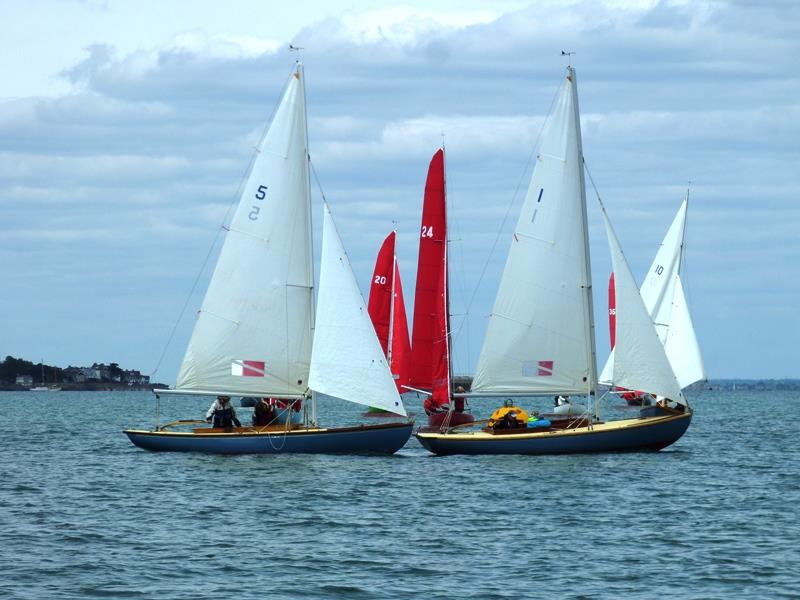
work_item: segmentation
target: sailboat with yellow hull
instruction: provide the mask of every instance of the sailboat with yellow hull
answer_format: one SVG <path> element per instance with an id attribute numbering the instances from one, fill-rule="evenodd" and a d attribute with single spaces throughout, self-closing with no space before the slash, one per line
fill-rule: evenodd
<path id="1" fill-rule="evenodd" d="M 527 421 L 514 420 L 526 412 L 512 405 L 506 408 L 503 428 L 488 426 L 486 421 L 439 431 L 417 431 L 415 435 L 424 447 L 437 454 L 550 454 L 663 449 L 678 440 L 687 430 L 693 416 L 679 386 L 651 317 L 645 306 L 607 215 L 603 212 L 616 281 L 616 344 L 611 383 L 616 386 L 647 391 L 670 400 L 649 413 L 631 419 L 603 421 L 599 413 L 590 266 L 583 159 L 575 69 L 568 67 L 558 99 L 543 131 L 534 172 L 514 233 L 470 393 L 471 397 L 585 396 L 594 411 L 555 422 L 534 418 Z"/>

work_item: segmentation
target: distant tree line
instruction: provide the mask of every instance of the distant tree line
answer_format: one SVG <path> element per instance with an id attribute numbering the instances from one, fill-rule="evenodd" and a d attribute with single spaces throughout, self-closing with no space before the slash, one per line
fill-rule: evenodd
<path id="1" fill-rule="evenodd" d="M 6 356 L 5 360 L 0 365 L 0 383 L 13 384 L 21 377 L 29 377 L 32 383 L 44 385 L 58 383 L 80 383 L 90 381 L 96 381 L 135 384 L 149 384 L 149 376 L 143 375 L 138 370 L 124 370 L 115 362 L 108 365 L 101 363 L 93 363 L 91 367 L 76 367 L 70 366 L 66 368 L 28 361 L 21 358 Z"/>

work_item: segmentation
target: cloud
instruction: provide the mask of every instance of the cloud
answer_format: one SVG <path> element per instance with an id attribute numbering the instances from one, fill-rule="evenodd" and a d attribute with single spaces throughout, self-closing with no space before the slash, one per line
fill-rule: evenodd
<path id="1" fill-rule="evenodd" d="M 124 52 L 111 43 L 88 43 L 85 56 L 62 72 L 71 89 L 67 95 L 0 100 L 0 256 L 10 289 L 27 291 L 4 299 L 0 309 L 29 323 L 37 294 L 71 303 L 54 312 L 64 316 L 72 309 L 89 321 L 92 307 L 112 288 L 117 310 L 160 325 L 173 319 L 208 253 L 247 170 L 254 147 L 279 98 L 295 57 L 284 50 L 289 42 L 305 47 L 311 158 L 364 289 L 379 243 L 397 220 L 401 268 L 411 311 L 421 200 L 428 160 L 445 135 L 454 265 L 452 301 L 459 311 L 472 299 L 469 348 L 462 334 L 456 346 L 459 370 L 471 370 L 474 362 L 528 178 L 534 147 L 564 70 L 560 50 L 576 50 L 586 160 L 637 276 L 647 268 L 688 184 L 692 180 L 687 256 L 692 308 L 712 376 L 785 374 L 795 368 L 785 359 L 774 364 L 759 361 L 743 341 L 716 342 L 716 329 L 732 326 L 719 316 L 760 319 L 766 336 L 779 340 L 786 310 L 800 294 L 796 278 L 786 276 L 797 262 L 798 185 L 796 140 L 799 134 L 798 36 L 791 36 L 796 8 L 789 2 L 770 5 L 729 2 L 574 2 L 542 2 L 520 8 L 493 4 L 486 8 L 397 8 L 348 12 L 310 22 L 291 39 L 279 40 L 207 28 L 181 32 L 162 43 Z M 588 189 L 599 348 L 604 348 L 604 282 L 610 265 L 592 189 Z M 155 352 L 119 346 L 143 370 Z M 25 349 L 25 330 L 6 327 L 8 344 Z M 150 330 L 140 338 L 145 348 L 158 347 L 167 334 Z M 78 340 L 65 345 L 64 352 L 84 352 Z M 175 349 L 168 369 L 174 370 L 183 349 Z M 59 282 L 53 294 L 42 281 Z M 756 291 L 770 288 L 768 301 Z"/>

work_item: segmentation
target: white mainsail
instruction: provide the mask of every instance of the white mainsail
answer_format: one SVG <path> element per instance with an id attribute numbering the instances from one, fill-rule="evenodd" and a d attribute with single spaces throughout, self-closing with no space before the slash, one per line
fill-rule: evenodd
<path id="1" fill-rule="evenodd" d="M 666 397 L 683 404 L 686 403 L 649 314 L 646 308 L 608 217 L 603 208 L 603 214 L 612 260 L 615 281 L 616 303 L 616 341 L 614 353 L 612 380 L 615 385 L 635 390 L 640 390 Z"/>
<path id="2" fill-rule="evenodd" d="M 314 391 L 356 403 L 379 408 L 405 416 L 407 415 L 379 341 L 329 209 L 326 203 L 324 207 L 323 236 L 316 318 L 309 381 L 309 387 Z"/>
<path id="3" fill-rule="evenodd" d="M 234 215 L 195 325 L 178 377 L 176 389 L 250 395 L 293 397 L 302 395 L 307 389 L 313 325 L 313 278 L 311 224 L 305 97 L 302 66 L 298 66 L 291 77 L 272 121 L 257 150 L 257 154 Z"/>
<path id="4" fill-rule="evenodd" d="M 679 277 L 681 265 L 687 208 L 687 200 L 683 201 L 660 247 L 640 288 L 640 293 L 645 306 L 653 321 L 660 340 L 664 346 L 670 363 L 681 388 L 705 378 L 700 351 L 689 314 Z M 614 365 L 614 354 L 613 349 L 601 373 L 600 382 L 611 383 Z"/>
<path id="5" fill-rule="evenodd" d="M 543 131 L 535 169 L 515 231 L 476 370 L 472 391 L 479 394 L 507 393 L 512 394 L 587 393 L 595 388 L 596 378 L 590 268 L 580 126 L 575 71 L 569 67 L 559 97 Z"/>

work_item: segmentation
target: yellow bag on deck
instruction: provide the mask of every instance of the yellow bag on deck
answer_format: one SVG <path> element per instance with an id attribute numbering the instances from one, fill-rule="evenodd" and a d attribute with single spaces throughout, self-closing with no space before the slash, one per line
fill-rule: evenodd
<path id="1" fill-rule="evenodd" d="M 516 427 L 526 427 L 529 416 L 527 412 L 519 407 L 511 405 L 513 406 L 504 406 L 494 411 L 489 420 L 488 425 L 490 428 L 494 428 L 503 423 L 510 424 L 514 421 L 516 421 Z"/>

